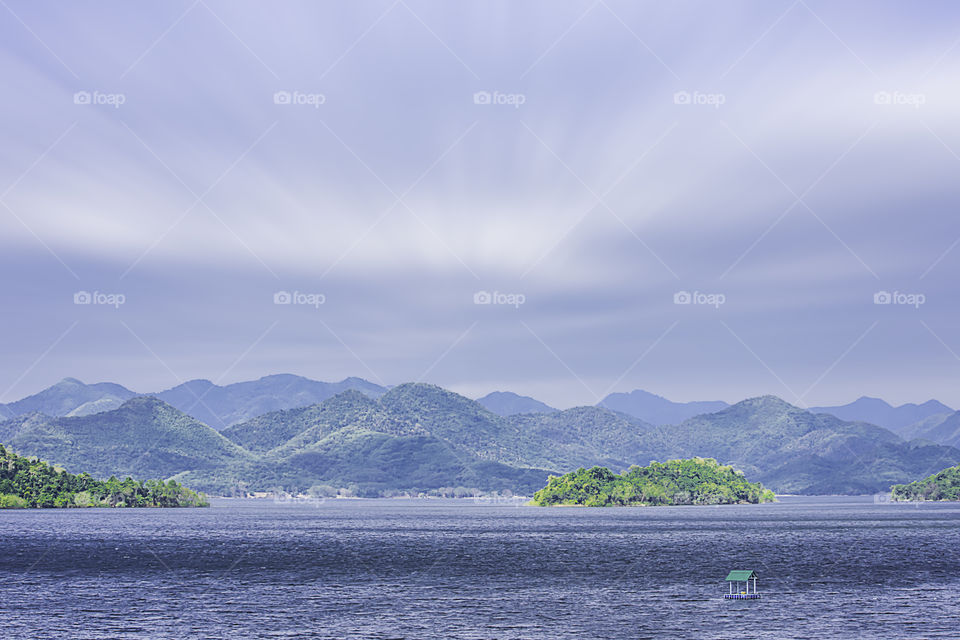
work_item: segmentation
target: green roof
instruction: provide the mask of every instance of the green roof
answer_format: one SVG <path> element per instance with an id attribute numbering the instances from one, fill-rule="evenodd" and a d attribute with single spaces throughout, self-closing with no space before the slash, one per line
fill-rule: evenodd
<path id="1" fill-rule="evenodd" d="M 732 570 L 726 578 L 726 581 L 746 581 L 751 579 L 755 579 L 758 577 L 755 571 L 751 570 Z"/>

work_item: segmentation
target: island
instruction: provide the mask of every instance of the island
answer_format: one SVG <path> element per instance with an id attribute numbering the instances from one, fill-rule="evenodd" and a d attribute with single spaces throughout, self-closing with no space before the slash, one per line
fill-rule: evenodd
<path id="1" fill-rule="evenodd" d="M 104 481 L 96 479 L 85 473 L 76 475 L 36 459 L 20 456 L 8 450 L 0 443 L 0 508 L 63 508 L 86 507 L 207 507 L 209 503 L 204 495 L 193 491 L 173 481 L 152 480 L 140 481 L 129 478 L 121 481 L 114 477 Z"/>
<path id="2" fill-rule="evenodd" d="M 901 484 L 893 485 L 891 491 L 891 500 L 896 501 L 960 501 L 960 466 L 945 469 L 924 479 L 907 484 Z"/>
<path id="3" fill-rule="evenodd" d="M 535 493 L 531 504 L 538 506 L 586 506 L 590 507 L 629 506 L 751 504 L 776 501 L 774 494 L 759 483 L 748 482 L 742 472 L 730 466 L 719 464 L 715 459 L 694 458 L 679 460 L 670 460 L 664 463 L 653 462 L 647 467 L 633 466 L 619 476 L 605 467 L 582 468 L 562 476 L 550 476 L 546 487 Z"/>

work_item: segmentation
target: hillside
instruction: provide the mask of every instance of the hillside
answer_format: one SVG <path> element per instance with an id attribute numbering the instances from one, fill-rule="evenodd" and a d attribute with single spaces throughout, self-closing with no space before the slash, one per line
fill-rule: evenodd
<path id="1" fill-rule="evenodd" d="M 729 406 L 726 402 L 716 401 L 674 402 L 660 396 L 638 389 L 628 393 L 612 393 L 605 397 L 598 405 L 635 417 L 650 424 L 659 426 L 669 424 L 676 424 L 697 415 L 719 411 Z"/>
<path id="2" fill-rule="evenodd" d="M 646 436 L 653 427 L 638 419 L 600 407 L 577 407 L 565 411 L 546 414 L 529 414 L 512 416 L 507 419 L 516 431 L 519 442 L 518 449 L 524 464 L 549 469 L 573 469 L 583 466 L 602 465 L 622 469 L 643 460 L 647 445 Z"/>
<path id="3" fill-rule="evenodd" d="M 89 416 L 71 417 L 51 417 L 36 413 L 0 423 L 0 440 L 25 455 L 32 455 L 69 469 L 81 469 L 96 477 L 131 476 L 166 478 L 186 470 L 219 468 L 254 461 L 250 454 L 209 427 L 155 398 L 141 396 L 128 400 L 118 409 Z"/>
<path id="4" fill-rule="evenodd" d="M 886 491 L 891 484 L 916 479 L 940 459 L 950 463 L 960 462 L 960 449 L 925 443 L 908 443 L 887 429 L 863 423 L 846 422 L 827 414 L 814 414 L 795 407 L 774 396 L 767 396 L 743 401 L 722 411 L 693 418 L 675 426 L 662 427 L 648 439 L 648 451 L 657 454 L 657 459 L 695 456 L 712 457 L 733 465 L 780 493 L 841 494 Z"/>

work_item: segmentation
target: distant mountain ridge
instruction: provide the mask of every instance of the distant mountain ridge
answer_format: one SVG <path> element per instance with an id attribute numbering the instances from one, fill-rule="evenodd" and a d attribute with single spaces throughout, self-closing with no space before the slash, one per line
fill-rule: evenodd
<path id="1" fill-rule="evenodd" d="M 67 378 L 48 388 L 18 401 L 0 405 L 0 419 L 10 418 L 38 411 L 50 416 L 84 416 L 115 409 L 131 398 L 141 395 L 155 397 L 218 430 L 268 412 L 315 404 L 349 389 L 355 389 L 373 397 L 381 396 L 387 388 L 360 378 L 349 377 L 337 383 L 322 382 L 290 374 L 277 374 L 263 377 L 257 380 L 241 382 L 220 386 L 208 380 L 192 380 L 163 391 L 151 394 L 139 394 L 117 384 L 109 383 L 86 384 L 74 378 Z"/>
<path id="2" fill-rule="evenodd" d="M 322 382 L 291 374 L 277 374 L 263 377 L 257 380 L 219 386 L 207 380 L 193 380 L 153 395 L 158 398 L 219 430 L 268 412 L 305 406 L 323 401 L 349 389 L 354 389 L 374 397 L 382 395 L 387 389 L 360 378 L 350 377 L 336 383 Z"/>
<path id="3" fill-rule="evenodd" d="M 894 407 L 882 399 L 863 396 L 855 401 L 842 406 L 810 407 L 810 411 L 816 413 L 828 413 L 843 420 L 866 422 L 880 426 L 902 435 L 911 425 L 928 419 L 939 414 L 946 415 L 954 413 L 953 409 L 936 400 L 930 400 L 921 404 L 908 403 Z"/>
<path id="4" fill-rule="evenodd" d="M 88 385 L 74 378 L 65 378 L 59 382 L 37 393 L 14 402 L 0 405 L 0 419 L 38 412 L 53 416 L 61 416 L 88 407 L 94 403 L 100 403 L 104 406 L 114 404 L 113 408 L 138 394 L 118 384 L 104 382 Z"/>
<path id="5" fill-rule="evenodd" d="M 647 422 L 658 426 L 670 424 L 677 424 L 697 415 L 719 411 L 730 406 L 724 401 L 708 401 L 674 402 L 663 397 L 643 390 L 638 389 L 627 393 L 611 393 L 597 404 L 638 418 Z"/>
<path id="6" fill-rule="evenodd" d="M 494 391 L 476 400 L 488 410 L 501 416 L 507 416 L 528 413 L 551 413 L 558 410 L 531 397 L 519 395 L 512 392 Z"/>
<path id="7" fill-rule="evenodd" d="M 903 437 L 913 439 L 921 439 L 956 447 L 960 447 L 960 411 L 947 414 L 937 414 L 913 424 L 904 429 Z"/>

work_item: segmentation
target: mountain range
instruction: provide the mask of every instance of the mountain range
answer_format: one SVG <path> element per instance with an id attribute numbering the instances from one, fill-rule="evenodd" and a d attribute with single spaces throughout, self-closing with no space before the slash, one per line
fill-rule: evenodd
<path id="1" fill-rule="evenodd" d="M 878 425 L 902 435 L 906 434 L 916 424 L 938 416 L 944 418 L 955 411 L 937 400 L 930 400 L 921 404 L 908 403 L 895 407 L 881 399 L 864 396 L 851 403 L 839 406 L 813 407 L 808 410 L 817 413 L 827 413 L 845 420 L 856 420 Z"/>
<path id="2" fill-rule="evenodd" d="M 355 389 L 373 397 L 381 396 L 387 388 L 354 376 L 335 383 L 317 381 L 290 374 L 278 374 L 263 377 L 257 380 L 241 382 L 220 386 L 208 380 L 192 380 L 160 392 L 149 394 L 138 394 L 118 384 L 108 383 L 85 384 L 75 378 L 66 378 L 46 389 L 15 402 L 0 405 L 0 417 L 14 417 L 38 411 L 51 416 L 83 416 L 118 408 L 124 401 L 139 395 L 152 396 L 219 430 L 268 412 L 304 406 L 320 402 L 348 389 Z"/>
<path id="3" fill-rule="evenodd" d="M 543 486 L 548 476 L 598 464 L 615 470 L 680 457 L 711 457 L 741 470 L 780 493 L 858 493 L 887 491 L 891 484 L 913 481 L 960 462 L 960 448 L 924 440 L 908 440 L 881 426 L 803 410 L 773 396 L 754 398 L 672 424 L 655 424 L 602 405 L 500 416 L 479 402 L 433 385 L 410 383 L 387 389 L 352 379 L 337 384 L 347 388 L 320 401 L 294 407 L 277 398 L 276 388 L 304 390 L 304 397 L 329 391 L 289 378 L 252 382 L 250 397 L 244 397 L 244 387 L 194 387 L 204 399 L 212 395 L 224 415 L 240 415 L 264 406 L 282 406 L 217 430 L 158 397 L 133 396 L 114 409 L 90 415 L 47 415 L 38 409 L 51 408 L 68 414 L 97 399 L 85 391 L 76 393 L 79 404 L 68 411 L 62 388 L 18 406 L 35 410 L 0 422 L 0 441 L 22 455 L 34 455 L 67 468 L 104 477 L 110 475 L 173 478 L 193 488 L 220 494 L 281 488 L 290 491 L 347 489 L 357 495 L 433 492 L 511 491 L 528 495 Z M 948 419 L 931 427 L 945 438 L 957 439 L 957 419 Z M 118 399 L 122 392 L 112 386 L 105 390 Z M 183 390 L 172 398 L 187 405 Z M 231 397 L 240 409 L 227 404 Z"/>

